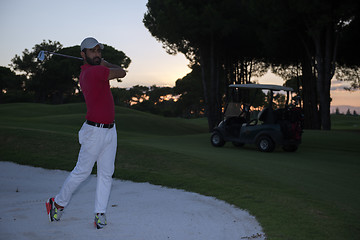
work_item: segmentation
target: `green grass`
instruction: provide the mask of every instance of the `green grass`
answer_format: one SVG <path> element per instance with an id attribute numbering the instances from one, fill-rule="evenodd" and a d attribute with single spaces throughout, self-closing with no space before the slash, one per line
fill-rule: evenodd
<path id="1" fill-rule="evenodd" d="M 360 116 L 346 115 L 331 115 L 332 127 L 339 130 L 360 130 Z"/>
<path id="2" fill-rule="evenodd" d="M 360 239 L 360 192 L 358 188 L 360 180 L 359 147 L 360 128 L 354 126 L 359 123 L 359 118 L 346 116 L 333 116 L 332 120 L 334 131 L 304 131 L 303 142 L 296 153 L 288 153 L 278 149 L 272 153 L 260 153 L 252 146 L 236 148 L 228 144 L 221 148 L 211 147 L 205 119 L 190 120 L 161 117 L 124 108 L 116 107 L 116 118 L 118 134 L 118 148 L 116 164 L 115 177 L 140 182 L 148 182 L 165 186 L 183 189 L 218 198 L 247 210 L 257 218 L 269 239 Z M 36 104 L 0 104 L 0 160 L 54 169 L 71 170 L 75 165 L 79 147 L 77 133 L 83 122 L 86 107 L 82 104 L 74 104 L 53 106 Z"/>

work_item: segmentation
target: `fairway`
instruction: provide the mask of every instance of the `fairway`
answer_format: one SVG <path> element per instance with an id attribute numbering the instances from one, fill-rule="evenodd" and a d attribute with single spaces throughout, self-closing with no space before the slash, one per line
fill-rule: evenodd
<path id="1" fill-rule="evenodd" d="M 202 119 L 190 120 L 175 118 L 166 118 L 125 108 L 116 107 L 116 121 L 118 133 L 118 149 L 116 163 L 115 177 L 138 182 L 145 182 L 182 189 L 218 198 L 248 211 L 257 218 L 269 239 L 360 239 L 360 192 L 358 188 L 360 181 L 360 147 L 360 118 L 352 116 L 336 116 L 333 120 L 334 131 L 326 131 L 304 130 L 303 141 L 296 153 L 283 152 L 279 147 L 272 153 L 258 152 L 254 146 L 246 145 L 239 149 L 228 143 L 222 148 L 211 147 L 206 120 Z M 0 160 L 53 169 L 71 170 L 75 165 L 79 148 L 77 133 L 83 123 L 86 110 L 85 104 L 49 105 L 48 104 L 0 104 Z"/>

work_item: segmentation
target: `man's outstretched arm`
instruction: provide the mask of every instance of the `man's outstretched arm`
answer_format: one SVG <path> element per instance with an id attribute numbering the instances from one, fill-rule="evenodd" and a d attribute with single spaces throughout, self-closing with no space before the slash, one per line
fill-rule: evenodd
<path id="1" fill-rule="evenodd" d="M 126 76 L 126 71 L 124 69 L 117 65 L 110 63 L 103 59 L 102 58 L 101 65 L 102 65 L 110 69 L 109 76 L 108 75 L 108 80 L 116 79 L 118 78 L 122 78 Z"/>

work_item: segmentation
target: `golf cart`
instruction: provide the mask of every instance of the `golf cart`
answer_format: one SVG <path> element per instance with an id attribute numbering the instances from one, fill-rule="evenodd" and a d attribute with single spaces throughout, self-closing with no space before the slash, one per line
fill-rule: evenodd
<path id="1" fill-rule="evenodd" d="M 253 84 L 233 84 L 228 87 L 233 93 L 229 95 L 237 95 L 237 99 L 233 99 L 227 103 L 224 112 L 224 119 L 218 126 L 214 128 L 211 138 L 212 145 L 216 147 L 221 147 L 227 142 L 232 142 L 234 146 L 242 146 L 245 144 L 255 144 L 260 151 L 265 152 L 271 152 L 275 150 L 276 145 L 281 145 L 284 151 L 293 152 L 297 150 L 298 146 L 301 142 L 301 138 L 303 127 L 303 116 L 301 108 L 297 106 L 297 98 L 291 100 L 295 103 L 289 104 L 289 101 L 293 88 L 275 85 Z M 268 90 L 268 106 L 264 107 L 260 112 L 255 111 L 252 105 L 256 97 L 260 92 L 264 94 L 262 90 Z M 286 91 L 285 107 L 274 109 L 274 92 Z M 254 95 L 251 101 L 249 91 Z"/>

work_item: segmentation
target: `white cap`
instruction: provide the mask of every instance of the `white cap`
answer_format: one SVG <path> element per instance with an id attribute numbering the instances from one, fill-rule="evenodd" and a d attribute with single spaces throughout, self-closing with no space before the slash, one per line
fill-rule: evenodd
<path id="1" fill-rule="evenodd" d="M 86 48 L 87 49 L 91 49 L 98 45 L 99 45 L 101 49 L 105 49 L 104 48 L 103 44 L 99 43 L 96 39 L 92 37 L 87 37 L 89 38 L 85 38 L 81 43 L 81 51 Z"/>

